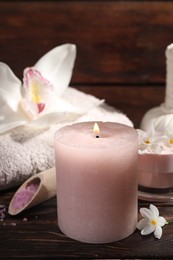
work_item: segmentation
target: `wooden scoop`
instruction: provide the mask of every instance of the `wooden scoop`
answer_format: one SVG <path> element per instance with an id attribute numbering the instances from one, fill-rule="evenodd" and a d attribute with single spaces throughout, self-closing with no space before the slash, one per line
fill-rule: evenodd
<path id="1" fill-rule="evenodd" d="M 41 172 L 31 177 L 21 185 L 19 189 L 16 192 L 10 202 L 8 212 L 11 215 L 16 215 L 23 211 L 24 210 L 32 207 L 38 204 L 56 196 L 56 173 L 55 168 L 51 168 L 51 169 Z"/>

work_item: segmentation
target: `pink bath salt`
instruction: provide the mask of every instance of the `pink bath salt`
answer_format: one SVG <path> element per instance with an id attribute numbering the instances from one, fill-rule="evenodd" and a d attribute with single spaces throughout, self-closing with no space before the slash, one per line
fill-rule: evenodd
<path id="1" fill-rule="evenodd" d="M 15 210 L 22 208 L 30 202 L 36 193 L 39 187 L 40 181 L 39 177 L 38 179 L 35 179 L 29 183 L 28 183 L 26 187 L 21 190 L 18 191 L 14 197 L 13 202 L 13 208 L 17 209 Z"/>

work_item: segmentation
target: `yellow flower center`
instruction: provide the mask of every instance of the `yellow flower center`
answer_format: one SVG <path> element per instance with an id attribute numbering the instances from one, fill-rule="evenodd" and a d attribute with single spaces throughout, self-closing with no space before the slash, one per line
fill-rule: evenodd
<path id="1" fill-rule="evenodd" d="M 155 219 L 151 220 L 151 224 L 154 225 L 158 224 L 157 223 L 157 221 L 158 220 Z"/>
<path id="2" fill-rule="evenodd" d="M 173 138 L 170 138 L 169 141 L 170 144 L 173 144 Z"/>
<path id="3" fill-rule="evenodd" d="M 151 144 L 151 142 L 149 138 L 145 140 L 144 143 L 147 144 Z"/>
<path id="4" fill-rule="evenodd" d="M 31 94 L 33 103 L 40 104 L 38 103 L 42 103 L 42 99 L 40 95 L 39 94 L 39 87 L 37 82 L 32 82 L 31 86 L 30 90 L 31 88 Z"/>

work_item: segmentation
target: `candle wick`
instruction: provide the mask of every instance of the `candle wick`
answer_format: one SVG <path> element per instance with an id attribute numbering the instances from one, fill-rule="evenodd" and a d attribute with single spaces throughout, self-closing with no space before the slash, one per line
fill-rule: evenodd
<path id="1" fill-rule="evenodd" d="M 96 138 L 99 138 L 99 135 L 96 135 Z"/>

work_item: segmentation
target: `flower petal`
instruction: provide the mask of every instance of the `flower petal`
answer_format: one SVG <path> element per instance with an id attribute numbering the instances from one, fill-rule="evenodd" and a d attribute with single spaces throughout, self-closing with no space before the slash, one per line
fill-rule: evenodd
<path id="1" fill-rule="evenodd" d="M 149 224 L 141 231 L 142 236 L 143 235 L 147 235 L 151 233 L 155 230 L 155 227 L 153 225 Z"/>
<path id="2" fill-rule="evenodd" d="M 103 103 L 103 100 L 100 100 L 92 96 L 79 91 L 73 88 L 69 87 L 63 95 L 62 97 L 56 98 L 52 104 L 46 112 L 46 114 L 44 114 L 44 110 L 42 115 L 35 120 L 29 123 L 29 125 L 40 127 L 47 127 L 57 122 L 61 122 L 67 120 L 64 118 L 68 118 L 68 122 L 69 121 L 77 120 L 80 116 L 84 115 L 92 109 L 98 106 Z"/>
<path id="3" fill-rule="evenodd" d="M 162 152 L 162 148 L 159 143 L 153 143 L 148 150 L 149 153 L 153 153 L 160 154 Z"/>
<path id="4" fill-rule="evenodd" d="M 140 129 L 137 129 L 138 136 L 138 140 L 139 144 L 143 144 L 145 139 L 148 137 L 147 134 L 147 133 Z"/>
<path id="5" fill-rule="evenodd" d="M 16 111 L 21 97 L 20 88 L 21 84 L 20 80 L 16 77 L 12 71 L 9 66 L 4 63 L 0 62 L 0 94 L 1 102 L 0 104 L 6 105 L 8 102 L 8 106 L 14 111 Z"/>
<path id="6" fill-rule="evenodd" d="M 17 78 L 9 67 L 9 66 L 4 63 L 1 62 L 0 65 L 0 133 L 4 132 L 13 128 L 17 126 L 25 124 L 27 121 L 27 119 L 21 109 L 19 103 L 21 98 L 21 94 L 20 90 L 21 84 L 20 80 Z"/>
<path id="7" fill-rule="evenodd" d="M 154 236 L 159 239 L 161 238 L 162 234 L 162 228 L 158 225 L 157 225 L 154 232 Z"/>
<path id="8" fill-rule="evenodd" d="M 53 94 L 53 87 L 47 79 L 45 79 L 39 71 L 33 67 L 31 68 L 27 68 L 24 70 L 23 87 L 23 99 L 21 103 L 22 107 L 28 116 L 32 119 L 33 119 L 37 118 L 39 113 L 41 113 L 50 106 L 54 92 Z"/>
<path id="9" fill-rule="evenodd" d="M 140 208 L 140 212 L 143 217 L 149 219 L 150 221 L 153 217 L 151 210 L 147 208 Z"/>
<path id="10" fill-rule="evenodd" d="M 35 65 L 34 67 L 38 69 L 46 79 L 50 81 L 50 83 L 54 86 L 55 90 L 55 95 L 60 96 L 65 90 L 68 86 L 71 79 L 72 73 L 73 68 L 76 56 L 76 46 L 73 44 L 66 44 L 59 46 L 51 50 L 47 53 L 40 59 L 38 61 Z"/>
<path id="11" fill-rule="evenodd" d="M 138 222 L 136 227 L 138 228 L 136 229 L 142 230 L 147 226 L 149 222 L 148 219 L 144 218 L 142 219 Z"/>
<path id="12" fill-rule="evenodd" d="M 61 97 L 57 97 L 55 96 L 53 102 L 52 100 L 52 104 L 47 111 L 48 111 L 48 113 L 57 111 L 60 112 L 71 112 L 82 115 L 83 114 L 87 112 L 93 108 L 98 106 L 104 102 L 104 100 L 101 100 L 91 95 L 87 94 L 84 93 L 78 90 L 71 87 L 69 87 Z"/>
<path id="13" fill-rule="evenodd" d="M 158 225 L 162 227 L 163 226 L 167 223 L 166 219 L 163 217 L 159 217 L 158 220 Z"/>
<path id="14" fill-rule="evenodd" d="M 151 203 L 149 207 L 153 215 L 154 220 L 155 219 L 158 219 L 159 215 L 159 211 L 157 207 L 152 204 Z"/>

